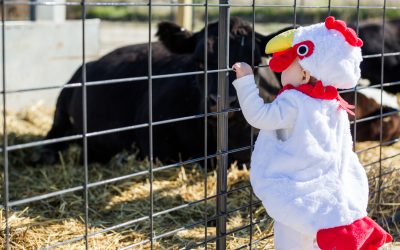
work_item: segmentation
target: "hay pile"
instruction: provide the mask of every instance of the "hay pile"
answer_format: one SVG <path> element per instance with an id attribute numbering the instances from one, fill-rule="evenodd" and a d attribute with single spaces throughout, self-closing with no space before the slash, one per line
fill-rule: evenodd
<path id="1" fill-rule="evenodd" d="M 193 164 L 154 173 L 153 191 L 154 213 L 189 203 L 193 205 L 154 217 L 154 237 L 178 229 L 175 233 L 158 239 L 154 243 L 155 249 L 172 249 L 189 248 L 204 240 L 205 232 L 204 218 L 206 211 L 209 218 L 215 214 L 215 199 L 211 198 L 206 202 L 192 203 L 204 198 L 205 174 L 207 178 L 207 196 L 211 197 L 216 194 L 216 171 L 205 173 L 201 166 Z M 74 192 L 14 207 L 10 210 L 11 244 L 13 249 L 36 249 L 81 236 L 85 232 L 83 191 L 79 190 Z M 10 200 L 16 200 L 82 185 L 84 169 L 79 163 L 80 151 L 79 147 L 73 146 L 60 154 L 63 163 L 57 165 L 29 166 L 25 163 L 34 149 L 28 149 L 10 153 L 9 180 Z M 105 228 L 149 215 L 150 208 L 150 185 L 148 175 L 142 175 L 89 189 L 89 233 L 98 232 Z M 399 211 L 400 201 L 400 181 L 399 177 L 400 157 L 393 157 L 382 162 L 382 173 L 389 173 L 383 176 L 383 190 L 380 194 L 381 207 L 375 206 L 378 194 L 375 190 L 378 182 L 373 178 L 379 174 L 379 162 L 366 167 L 370 180 L 371 198 L 370 213 L 388 228 L 398 242 L 400 238 L 399 224 L 391 223 L 390 218 Z M 40 105 L 36 105 L 16 113 L 10 112 L 6 114 L 10 145 L 18 143 L 39 140 L 51 126 L 53 111 Z M 228 218 L 228 230 L 234 230 L 247 225 L 250 221 L 249 208 L 237 209 L 250 203 L 250 188 L 239 188 L 250 184 L 247 167 L 234 165 L 230 168 L 228 178 L 229 190 L 236 190 L 228 194 L 228 211 L 232 211 Z M 115 249 L 134 244 L 150 238 L 150 220 L 145 220 L 90 237 L 89 246 L 94 249 Z M 122 152 L 106 165 L 90 164 L 89 169 L 89 179 L 90 183 L 147 170 L 149 165 L 148 161 L 137 161 L 135 155 Z M 252 214 L 253 220 L 263 221 L 253 228 L 253 240 L 264 238 L 272 233 L 272 222 L 260 204 L 253 206 Z M 249 242 L 249 227 L 236 231 L 227 237 L 228 249 L 235 249 Z M 360 158 L 365 165 L 379 160 L 379 147 L 361 153 Z M 382 158 L 400 153 L 400 143 L 383 148 Z M 82 239 L 74 242 L 57 247 L 57 249 L 84 249 L 85 243 Z M 273 249 L 272 237 L 267 238 L 252 246 L 257 249 Z M 208 238 L 215 237 L 215 221 L 211 220 L 207 227 Z M 1 223 L 2 229 L 0 247 L 4 247 L 4 234 L 5 220 L 2 212 Z M 376 142 L 357 144 L 357 149 L 368 148 Z M 133 249 L 148 249 L 150 244 L 146 243 Z M 215 240 L 208 243 L 209 249 L 215 249 Z M 198 246 L 193 249 L 203 249 L 205 246 Z M 190 229 L 184 227 L 194 224 Z"/>

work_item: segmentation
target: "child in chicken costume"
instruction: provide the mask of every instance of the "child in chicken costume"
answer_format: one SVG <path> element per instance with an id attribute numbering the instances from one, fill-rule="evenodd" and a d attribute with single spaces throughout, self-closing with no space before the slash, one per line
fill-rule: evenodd
<path id="1" fill-rule="evenodd" d="M 283 88 L 274 101 L 266 105 L 259 95 L 250 66 L 244 63 L 237 63 L 233 66 L 238 78 L 233 82 L 243 114 L 249 123 L 260 130 L 251 159 L 250 179 L 255 193 L 262 201 L 269 215 L 275 220 L 274 227 L 275 250 L 307 250 L 311 249 L 334 250 L 373 250 L 392 240 L 391 236 L 367 216 L 368 184 L 366 173 L 352 149 L 352 140 L 347 112 L 352 113 L 351 106 L 342 99 L 338 93 L 337 88 L 344 89 L 354 88 L 360 76 L 361 48 L 363 43 L 352 29 L 348 28 L 344 22 L 328 16 L 325 22 L 284 32 L 270 40 L 266 47 L 266 54 L 274 54 L 269 64 L 272 71 L 281 72 Z"/>

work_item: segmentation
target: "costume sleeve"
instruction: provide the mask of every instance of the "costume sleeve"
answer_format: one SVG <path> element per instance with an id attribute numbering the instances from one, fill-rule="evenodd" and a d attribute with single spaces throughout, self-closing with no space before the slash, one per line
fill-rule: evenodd
<path id="1" fill-rule="evenodd" d="M 240 106 L 245 118 L 250 125 L 256 128 L 266 130 L 286 129 L 293 127 L 295 121 L 297 116 L 298 110 L 297 106 L 294 101 L 287 95 L 286 91 L 283 93 L 271 103 L 264 103 L 263 99 L 259 96 L 259 92 L 254 79 L 254 75 L 248 75 L 237 79 L 233 82 L 233 86 L 236 88 Z"/>

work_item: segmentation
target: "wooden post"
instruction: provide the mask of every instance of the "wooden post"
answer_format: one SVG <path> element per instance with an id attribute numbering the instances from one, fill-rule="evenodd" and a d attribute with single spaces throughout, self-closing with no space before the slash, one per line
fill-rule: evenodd
<path id="1" fill-rule="evenodd" d="M 192 14 L 193 16 L 192 10 L 193 6 L 178 6 L 178 10 L 177 14 L 176 19 L 177 24 L 188 30 L 191 30 L 192 28 Z M 178 0 L 178 3 L 181 4 L 192 4 L 193 2 L 193 0 Z"/>

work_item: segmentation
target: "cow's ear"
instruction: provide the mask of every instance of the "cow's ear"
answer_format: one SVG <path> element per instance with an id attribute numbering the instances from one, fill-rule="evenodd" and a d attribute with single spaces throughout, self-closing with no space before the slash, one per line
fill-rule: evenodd
<path id="1" fill-rule="evenodd" d="M 256 46 L 258 46 L 260 51 L 261 51 L 262 56 L 267 56 L 267 54 L 265 54 L 265 48 L 267 43 L 274 37 L 281 33 L 294 28 L 296 28 L 299 26 L 293 27 L 294 26 L 289 26 L 282 29 L 270 34 L 266 36 L 263 35 L 259 33 L 255 32 Z"/>
<path id="2" fill-rule="evenodd" d="M 181 54 L 186 53 L 191 53 L 195 50 L 196 44 L 196 40 L 194 35 L 189 31 L 172 22 L 162 22 L 158 24 L 158 30 L 156 35 L 159 39 L 165 46 L 168 49 L 172 52 Z"/>

